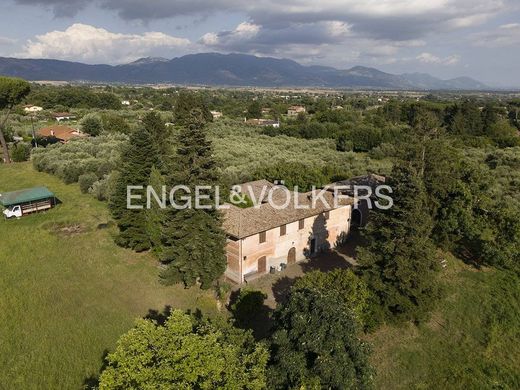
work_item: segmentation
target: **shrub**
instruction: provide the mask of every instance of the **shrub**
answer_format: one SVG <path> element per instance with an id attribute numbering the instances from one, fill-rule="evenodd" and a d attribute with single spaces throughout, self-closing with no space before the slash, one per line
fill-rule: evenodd
<path id="1" fill-rule="evenodd" d="M 84 193 L 88 193 L 93 184 L 98 180 L 98 178 L 95 173 L 90 172 L 79 176 L 79 180 L 78 180 L 81 192 Z"/>
<path id="2" fill-rule="evenodd" d="M 14 162 L 21 162 L 26 161 L 29 159 L 31 151 L 31 147 L 29 144 L 25 143 L 17 143 L 12 150 L 11 157 Z"/>
<path id="3" fill-rule="evenodd" d="M 93 195 L 97 200 L 102 201 L 108 201 L 114 185 L 115 180 L 117 175 L 114 174 L 106 175 L 101 179 L 93 183 L 88 192 Z"/>
<path id="4" fill-rule="evenodd" d="M 81 129 L 84 132 L 92 136 L 98 136 L 103 130 L 103 123 L 101 119 L 98 115 L 94 114 L 88 114 L 84 117 L 83 117 L 80 123 Z"/>

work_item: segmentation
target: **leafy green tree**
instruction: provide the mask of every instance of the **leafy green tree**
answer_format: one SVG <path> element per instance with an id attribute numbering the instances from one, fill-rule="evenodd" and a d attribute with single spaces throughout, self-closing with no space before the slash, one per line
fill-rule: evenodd
<path id="1" fill-rule="evenodd" d="M 101 118 L 102 118 L 102 122 L 103 130 L 108 133 L 120 133 L 129 134 L 131 131 L 130 125 L 128 123 L 122 116 L 116 114 L 110 113 L 104 113 Z"/>
<path id="2" fill-rule="evenodd" d="M 367 287 L 364 281 L 356 275 L 351 270 L 343 269 L 338 269 L 328 272 L 314 271 L 306 274 L 301 278 L 297 280 L 290 291 L 307 290 L 312 290 L 321 293 L 333 294 L 337 299 L 343 302 L 347 307 L 351 309 L 356 318 L 360 324 L 364 323 L 367 310 L 367 301 L 369 294 Z"/>
<path id="3" fill-rule="evenodd" d="M 369 364 L 369 349 L 367 344 L 360 340 L 360 326 L 353 311 L 335 294 L 313 288 L 299 288 L 291 291 L 287 303 L 277 309 L 275 313 L 275 331 L 272 337 L 272 357 L 268 373 L 270 388 L 277 389 L 325 388 L 344 389 L 365 389 L 371 387 L 372 377 L 372 370 Z"/>
<path id="4" fill-rule="evenodd" d="M 261 118 L 262 116 L 262 108 L 260 103 L 256 100 L 252 102 L 248 105 L 247 112 L 247 117 L 250 118 Z"/>
<path id="5" fill-rule="evenodd" d="M 188 126 L 190 123 L 192 110 L 199 110 L 204 123 L 211 122 L 213 117 L 204 100 L 201 94 L 187 91 L 181 91 L 178 96 L 176 102 L 174 109 L 174 121 L 177 126 Z"/>
<path id="6" fill-rule="evenodd" d="M 520 212 L 517 207 L 508 204 L 500 205 L 492 212 L 488 221 L 487 229 L 477 237 L 474 253 L 481 255 L 476 258 L 482 262 L 482 263 L 512 270 L 520 274 L 520 237 Z"/>
<path id="7" fill-rule="evenodd" d="M 344 152 L 348 152 L 353 150 L 353 142 L 349 139 L 349 135 L 345 133 L 341 133 L 337 139 L 336 144 L 336 150 L 339 151 Z"/>
<path id="8" fill-rule="evenodd" d="M 22 162 L 26 161 L 30 158 L 31 150 L 32 149 L 30 144 L 26 143 L 17 143 L 14 147 L 12 151 L 12 161 L 17 162 Z"/>
<path id="9" fill-rule="evenodd" d="M 121 162 L 113 194 L 111 195 L 109 205 L 111 212 L 119 227 L 120 231 L 116 239 L 116 243 L 121 246 L 133 249 L 137 251 L 142 251 L 150 249 L 151 245 L 150 239 L 148 235 L 146 211 L 146 188 L 149 183 L 152 168 L 157 165 L 158 161 L 157 149 L 150 133 L 145 130 L 132 132 L 128 143 L 124 149 L 121 156 Z M 127 194 L 129 186 L 142 186 L 145 188 L 139 193 L 142 199 L 132 199 L 132 205 L 141 209 L 129 209 L 127 206 Z"/>
<path id="10" fill-rule="evenodd" d="M 83 117 L 80 123 L 81 130 L 85 133 L 92 136 L 96 136 L 100 135 L 103 130 L 103 123 L 101 118 L 98 114 L 91 113 Z"/>
<path id="11" fill-rule="evenodd" d="M 423 183 L 416 170 L 407 163 L 395 166 L 388 184 L 393 190 L 392 196 L 394 204 L 390 209 L 373 212 L 366 231 L 367 245 L 359 250 L 359 272 L 365 280 L 372 294 L 372 320 L 378 322 L 388 319 L 423 320 L 434 306 L 439 296 L 439 289 L 436 274 L 437 266 L 434 246 L 430 238 L 433 226 L 433 221 L 428 208 L 428 200 Z"/>
<path id="12" fill-rule="evenodd" d="M 231 311 L 238 327 L 242 328 L 249 329 L 255 324 L 251 323 L 257 319 L 257 314 L 263 310 L 264 301 L 267 297 L 267 295 L 261 291 L 249 289 L 250 288 L 242 288 L 236 301 L 231 306 Z"/>
<path id="13" fill-rule="evenodd" d="M 265 346 L 255 343 L 250 334 L 241 330 L 235 329 L 226 324 L 218 324 L 196 319 L 176 309 L 162 326 L 151 320 L 139 320 L 135 327 L 120 338 L 115 351 L 107 356 L 107 366 L 101 374 L 99 386 L 100 390 L 131 389 L 265 389 L 266 385 L 265 371 L 269 353 Z"/>
<path id="14" fill-rule="evenodd" d="M 22 102 L 25 97 L 30 93 L 30 84 L 24 80 L 16 78 L 0 77 L 0 110 L 5 112 L 0 121 L 0 143 L 2 147 L 3 159 L 5 163 L 10 163 L 11 161 L 7 144 L 4 134 L 4 130 L 8 120 L 15 106 Z"/>
<path id="15" fill-rule="evenodd" d="M 161 261 L 167 265 L 167 269 L 160 274 L 164 284 L 172 284 L 182 282 L 187 286 L 191 286 L 198 282 L 204 289 L 211 288 L 211 283 L 223 274 L 227 263 L 225 253 L 226 237 L 223 230 L 220 212 L 215 208 L 216 200 L 215 188 L 219 183 L 217 167 L 213 156 L 211 142 L 207 140 L 204 128 L 205 119 L 202 110 L 196 109 L 191 112 L 190 124 L 182 129 L 179 134 L 177 151 L 171 173 L 167 179 L 170 189 L 180 184 L 190 189 L 190 194 L 185 194 L 181 191 L 175 191 L 175 202 L 179 205 L 186 205 L 187 201 L 181 198 L 188 196 L 192 205 L 179 210 L 171 206 L 166 213 L 162 236 Z M 204 209 L 196 206 L 195 186 L 210 186 L 210 190 L 204 192 L 210 199 L 200 203 L 210 209 Z"/>
<path id="16" fill-rule="evenodd" d="M 499 147 L 504 148 L 508 147 L 512 147 L 520 145 L 520 138 L 518 134 L 518 130 L 510 124 L 508 120 L 502 119 L 494 123 L 488 128 L 488 132 L 486 135 Z"/>
<path id="17" fill-rule="evenodd" d="M 283 162 L 259 167 L 254 174 L 254 177 L 258 179 L 265 179 L 272 182 L 277 181 L 283 181 L 284 185 L 291 189 L 298 185 L 300 191 L 308 191 L 312 189 L 312 185 L 318 188 L 329 183 L 329 177 L 324 173 L 322 169 L 317 169 L 316 167 L 312 167 L 304 163 L 296 162 Z"/>
<path id="18" fill-rule="evenodd" d="M 80 191 L 83 193 L 88 193 L 90 188 L 92 187 L 92 186 L 98 179 L 97 175 L 95 173 L 89 172 L 79 176 L 78 183 L 79 183 Z"/>
<path id="19" fill-rule="evenodd" d="M 117 96 L 112 93 L 101 93 L 95 95 L 97 99 L 92 99 L 93 101 L 92 105 L 98 108 L 104 109 L 108 109 L 117 110 L 121 109 L 121 101 Z"/>

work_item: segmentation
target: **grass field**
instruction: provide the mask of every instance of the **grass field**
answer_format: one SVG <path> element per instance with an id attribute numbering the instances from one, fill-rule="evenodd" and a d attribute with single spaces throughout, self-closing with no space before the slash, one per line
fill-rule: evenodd
<path id="1" fill-rule="evenodd" d="M 198 308 L 207 313 L 216 311 L 216 304 L 211 294 L 195 289 L 186 290 L 179 286 L 165 287 L 158 284 L 156 264 L 151 256 L 128 251 L 115 246 L 112 239 L 113 228 L 102 228 L 109 220 L 106 205 L 95 200 L 91 196 L 81 194 L 77 185 L 65 185 L 55 177 L 34 171 L 29 163 L 0 165 L 0 193 L 40 185 L 46 185 L 63 202 L 58 207 L 45 213 L 25 217 L 19 220 L 0 220 L 0 368 L 0 389 L 79 389 L 86 378 L 97 374 L 101 366 L 104 352 L 113 348 L 118 337 L 132 326 L 135 318 L 147 315 L 149 310 L 161 310 L 167 305 L 184 309 Z"/>
<path id="2" fill-rule="evenodd" d="M 520 389 L 520 279 L 512 273 L 489 269 L 478 271 L 452 258 L 447 269 L 443 274 L 445 289 L 445 297 L 428 323 L 418 326 L 387 326 L 377 331 L 371 338 L 373 349 L 372 361 L 377 370 L 376 387 L 382 389 Z"/>
<path id="3" fill-rule="evenodd" d="M 162 310 L 166 305 L 186 309 L 198 308 L 209 314 L 216 312 L 216 304 L 212 296 L 197 289 L 186 290 L 179 286 L 165 287 L 158 284 L 156 263 L 150 256 L 121 249 L 113 244 L 114 228 L 100 228 L 109 221 L 106 205 L 80 193 L 77 185 L 65 185 L 55 177 L 35 172 L 29 163 L 0 165 L 0 192 L 41 185 L 49 187 L 63 203 L 53 210 L 17 220 L 0 221 L 0 389 L 79 389 L 86 379 L 98 373 L 105 350 L 112 350 L 118 337 L 132 326 L 134 319 L 146 315 L 149 310 Z M 520 285 L 518 277 L 504 271 L 487 269 L 478 271 L 451 257 L 447 270 L 442 273 L 445 289 L 445 297 L 428 323 L 418 326 L 386 326 L 369 336 L 373 347 L 372 361 L 377 373 L 375 386 L 379 389 L 520 389 Z"/>

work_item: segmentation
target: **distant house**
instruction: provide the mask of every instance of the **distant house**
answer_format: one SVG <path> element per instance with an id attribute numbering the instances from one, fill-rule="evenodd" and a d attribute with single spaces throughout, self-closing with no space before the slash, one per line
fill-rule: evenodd
<path id="1" fill-rule="evenodd" d="M 216 111 L 210 111 L 212 115 L 214 120 L 220 119 L 223 116 L 222 112 Z"/>
<path id="2" fill-rule="evenodd" d="M 278 121 L 266 119 L 250 119 L 245 121 L 246 125 L 257 126 L 270 127 L 279 128 L 280 126 L 280 122 Z"/>
<path id="3" fill-rule="evenodd" d="M 24 111 L 27 113 L 34 113 L 39 112 L 43 110 L 43 108 L 39 106 L 29 105 L 28 105 L 24 107 Z"/>
<path id="4" fill-rule="evenodd" d="M 289 117 L 293 117 L 297 116 L 302 113 L 306 113 L 306 109 L 304 106 L 294 105 L 295 106 L 290 106 L 288 109 L 287 114 Z"/>
<path id="5" fill-rule="evenodd" d="M 76 116 L 70 113 L 64 112 L 60 112 L 58 113 L 54 113 L 53 112 L 52 117 L 59 122 L 63 121 L 64 120 L 68 120 L 75 119 L 76 117 Z"/>
<path id="6" fill-rule="evenodd" d="M 38 131 L 38 135 L 44 137 L 55 137 L 63 143 L 67 143 L 71 139 L 77 137 L 86 137 L 87 135 L 76 129 L 65 126 L 57 125 L 55 126 L 51 126 L 43 128 Z"/>
<path id="7" fill-rule="evenodd" d="M 224 219 L 223 226 L 228 236 L 226 249 L 227 257 L 227 268 L 225 274 L 227 278 L 239 284 L 252 280 L 269 272 L 271 267 L 280 268 L 284 265 L 293 264 L 333 247 L 343 239 L 350 231 L 353 212 L 356 201 L 354 198 L 338 198 L 335 205 L 333 191 L 327 191 L 323 194 L 327 204 L 323 202 L 312 202 L 312 192 L 298 193 L 275 185 L 265 180 L 240 184 L 240 194 L 245 194 L 258 205 L 258 207 L 240 208 L 231 204 L 228 209 L 223 209 Z M 290 201 L 286 208 L 275 207 L 284 204 L 289 197 Z M 306 207 L 296 207 L 296 202 Z"/>

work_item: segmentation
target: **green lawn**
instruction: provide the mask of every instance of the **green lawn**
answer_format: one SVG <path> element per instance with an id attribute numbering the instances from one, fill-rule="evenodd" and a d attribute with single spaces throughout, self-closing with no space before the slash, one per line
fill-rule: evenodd
<path id="1" fill-rule="evenodd" d="M 448 269 L 443 272 L 446 295 L 428 323 L 420 326 L 386 326 L 370 337 L 373 345 L 373 363 L 377 371 L 376 388 L 384 389 L 520 389 L 520 279 L 512 273 L 489 269 L 478 271 L 462 263 L 458 260 L 451 259 Z"/>
<path id="2" fill-rule="evenodd" d="M 47 186 L 64 203 L 48 212 L 7 221 L 0 217 L 0 314 L 0 389 L 79 389 L 86 378 L 98 373 L 105 350 L 112 350 L 118 337 L 132 326 L 135 318 L 144 316 L 151 310 L 161 310 L 167 305 L 184 309 L 200 308 L 205 313 L 216 312 L 216 304 L 210 293 L 195 289 L 185 290 L 181 286 L 165 287 L 158 283 L 156 262 L 150 255 L 134 253 L 115 246 L 112 239 L 114 229 L 99 228 L 99 224 L 106 224 L 109 220 L 106 205 L 95 200 L 91 196 L 81 194 L 77 185 L 65 185 L 55 177 L 34 171 L 29 163 L 0 165 L 0 192 L 42 185 Z"/>

